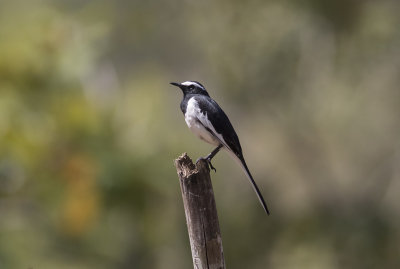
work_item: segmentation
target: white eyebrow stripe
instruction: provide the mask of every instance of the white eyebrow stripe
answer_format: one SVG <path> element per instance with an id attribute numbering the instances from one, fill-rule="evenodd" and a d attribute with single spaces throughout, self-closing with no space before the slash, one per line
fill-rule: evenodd
<path id="1" fill-rule="evenodd" d="M 205 90 L 204 87 L 195 82 L 191 81 L 186 81 L 180 84 L 187 86 L 191 85 L 195 85 L 200 88 L 204 90 Z"/>

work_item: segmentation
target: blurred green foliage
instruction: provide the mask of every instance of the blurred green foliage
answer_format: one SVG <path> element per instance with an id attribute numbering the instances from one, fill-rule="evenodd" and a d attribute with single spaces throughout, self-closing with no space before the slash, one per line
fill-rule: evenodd
<path id="1" fill-rule="evenodd" d="M 232 268 L 400 268 L 400 262 L 400 169 L 399 135 L 400 131 L 400 32 L 399 1 L 383 1 L 193 1 L 20 1 L 2 0 L 0 4 L 0 268 L 191 268 L 191 257 L 178 181 L 172 160 L 185 150 L 194 159 L 209 152 L 212 148 L 199 141 L 187 130 L 179 108 L 181 93 L 167 83 L 171 81 L 200 80 L 226 111 L 237 130 L 250 167 L 269 205 L 273 215 L 266 217 L 240 169 L 223 151 L 214 160 L 218 172 L 213 177 L 227 267 Z"/>

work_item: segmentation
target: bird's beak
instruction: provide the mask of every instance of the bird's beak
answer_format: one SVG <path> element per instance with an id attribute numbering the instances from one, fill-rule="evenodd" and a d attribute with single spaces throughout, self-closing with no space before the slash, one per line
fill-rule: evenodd
<path id="1" fill-rule="evenodd" d="M 169 84 L 179 87 L 181 87 L 181 84 L 180 83 L 172 82 Z"/>

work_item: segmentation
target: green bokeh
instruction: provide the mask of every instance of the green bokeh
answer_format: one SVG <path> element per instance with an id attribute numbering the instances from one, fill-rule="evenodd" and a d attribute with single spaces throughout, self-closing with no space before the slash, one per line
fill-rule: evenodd
<path id="1" fill-rule="evenodd" d="M 209 153 L 213 148 L 196 139 L 186 127 L 179 106 L 181 92 L 167 83 L 174 81 L 197 80 L 203 83 L 228 114 L 240 138 L 248 164 L 269 205 L 272 215 L 266 217 L 244 175 L 226 153 L 220 152 L 213 162 L 219 172 L 212 175 L 222 234 L 227 268 L 400 268 L 400 153 L 399 148 L 400 118 L 400 20 L 397 1 L 161 1 L 20 1 L 2 0 L 0 4 L 0 268 L 192 268 L 191 256 L 178 181 L 172 160 L 185 151 L 194 159 Z"/>

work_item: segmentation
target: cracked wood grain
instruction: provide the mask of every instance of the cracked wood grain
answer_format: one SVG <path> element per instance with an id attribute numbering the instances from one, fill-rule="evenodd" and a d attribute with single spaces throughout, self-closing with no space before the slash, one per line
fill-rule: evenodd
<path id="1" fill-rule="evenodd" d="M 224 259 L 222 243 L 214 195 L 211 181 L 209 168 L 207 164 L 204 160 L 199 160 L 195 165 L 186 153 L 175 160 L 175 164 L 179 178 L 181 189 L 185 213 L 191 248 L 193 263 L 195 269 L 215 269 L 226 268 Z"/>

